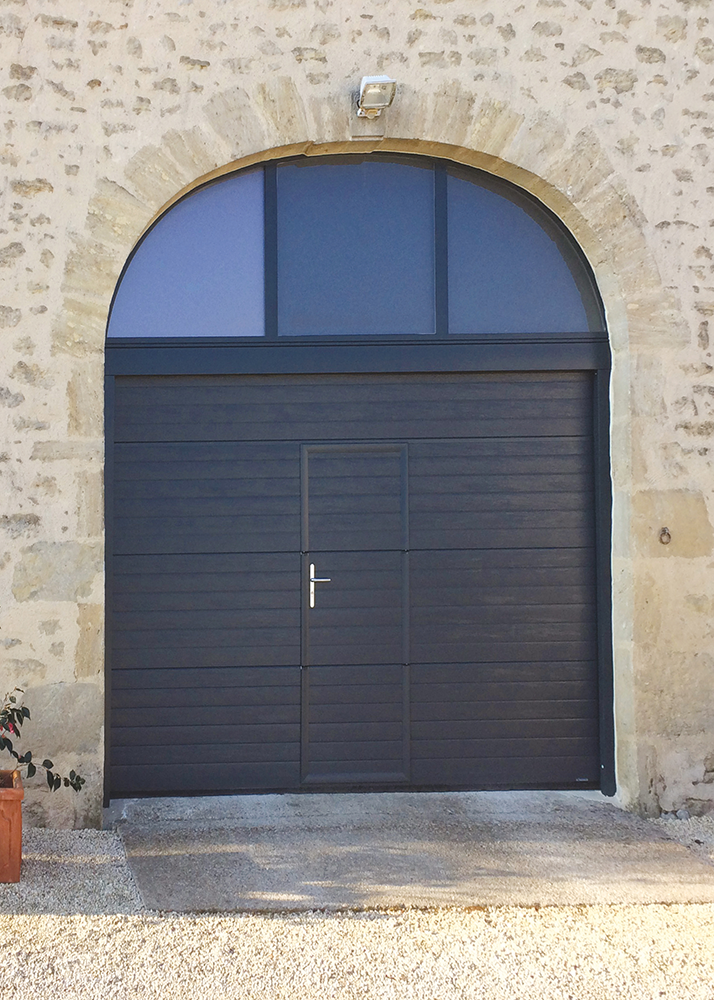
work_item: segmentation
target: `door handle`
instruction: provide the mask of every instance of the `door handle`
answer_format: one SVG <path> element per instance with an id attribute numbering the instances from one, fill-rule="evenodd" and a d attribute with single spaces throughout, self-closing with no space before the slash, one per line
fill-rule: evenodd
<path id="1" fill-rule="evenodd" d="M 315 564 L 310 564 L 309 569 L 309 583 L 310 587 L 309 592 L 309 598 L 310 608 L 315 608 L 315 584 L 319 582 L 331 582 L 331 578 L 320 578 L 315 576 Z"/>

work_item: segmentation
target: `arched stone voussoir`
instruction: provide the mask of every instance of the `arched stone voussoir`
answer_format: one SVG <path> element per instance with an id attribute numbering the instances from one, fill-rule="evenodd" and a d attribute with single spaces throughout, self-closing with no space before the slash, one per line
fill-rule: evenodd
<path id="1" fill-rule="evenodd" d="M 83 357 L 102 354 L 109 306 L 127 254 L 133 243 L 125 233 L 124 238 L 118 237 L 116 241 L 100 240 L 78 236 L 73 237 L 74 247 L 68 255 L 62 282 L 63 302 L 52 329 L 52 353 Z"/>
<path id="2" fill-rule="evenodd" d="M 146 225 L 147 218 L 151 216 L 152 210 L 151 206 L 136 197 L 120 184 L 108 178 L 100 178 L 89 204 L 86 228 L 95 241 L 111 246 L 115 245 L 124 249 L 128 242 L 135 243 Z"/>

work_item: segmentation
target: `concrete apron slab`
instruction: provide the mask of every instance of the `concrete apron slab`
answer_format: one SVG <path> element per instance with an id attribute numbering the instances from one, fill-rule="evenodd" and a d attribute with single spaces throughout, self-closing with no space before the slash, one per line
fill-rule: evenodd
<path id="1" fill-rule="evenodd" d="M 596 792 L 464 792 L 460 793 L 295 794 L 168 799 L 117 800 L 107 811 L 106 825 L 115 828 L 123 840 L 132 872 L 146 906 L 152 910 L 190 912 L 281 911 L 287 910 L 506 905 L 539 905 L 714 902 L 714 869 L 645 820 L 620 810 Z"/>

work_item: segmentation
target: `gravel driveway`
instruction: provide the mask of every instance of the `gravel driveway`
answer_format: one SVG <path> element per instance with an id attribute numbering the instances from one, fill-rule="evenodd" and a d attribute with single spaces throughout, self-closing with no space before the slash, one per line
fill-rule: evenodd
<path id="1" fill-rule="evenodd" d="M 533 909 L 506 907 L 473 912 L 458 911 L 248 916 L 22 916 L 0 918 L 3 955 L 0 977 L 1 995 L 23 1000 L 118 998 L 135 997 L 168 1000 L 232 1000 L 392 998 L 396 1000 L 498 1000 L 652 998 L 711 1000 L 714 990 L 714 907 L 711 903 L 667 906 L 601 906 Z"/>
<path id="2" fill-rule="evenodd" d="M 204 915 L 159 914 L 143 911 L 119 842 L 113 833 L 27 830 L 26 837 L 27 865 L 20 886 L 0 886 L 0 994 L 18 1000 L 89 1000 L 120 997 L 231 1000 L 394 998 L 400 1000 L 480 1000 L 654 998 L 710 1000 L 714 997 L 714 904 L 512 907 L 336 913 Z M 714 819 L 656 821 L 669 833 L 710 860 L 714 855 Z"/>

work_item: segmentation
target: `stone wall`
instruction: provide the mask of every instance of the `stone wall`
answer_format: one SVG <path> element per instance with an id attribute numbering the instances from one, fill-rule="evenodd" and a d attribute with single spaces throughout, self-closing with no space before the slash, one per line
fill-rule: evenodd
<path id="1" fill-rule="evenodd" d="M 28 792 L 26 821 L 62 825 L 96 824 L 100 816 L 103 724 L 103 654 L 102 391 L 104 331 L 110 300 L 122 266 L 142 230 L 177 196 L 211 174 L 280 152 L 379 148 L 429 153 L 484 167 L 533 191 L 570 226 L 594 268 L 607 311 L 613 349 L 612 466 L 614 489 L 613 598 L 618 784 L 622 805 L 650 812 L 687 805 L 698 812 L 714 807 L 712 468 L 714 401 L 710 337 L 714 337 L 714 185 L 709 164 L 714 139 L 714 9 L 709 0 L 422 0 L 374 0 L 364 6 L 349 0 L 178 0 L 0 1 L 0 90 L 3 112 L 0 154 L 5 209 L 0 220 L 0 504 L 0 676 L 5 687 L 24 686 L 36 721 L 27 724 L 26 741 L 88 775 L 85 792 Z M 399 81 L 396 101 L 376 128 L 353 117 L 354 91 L 366 73 L 388 73 Z"/>

